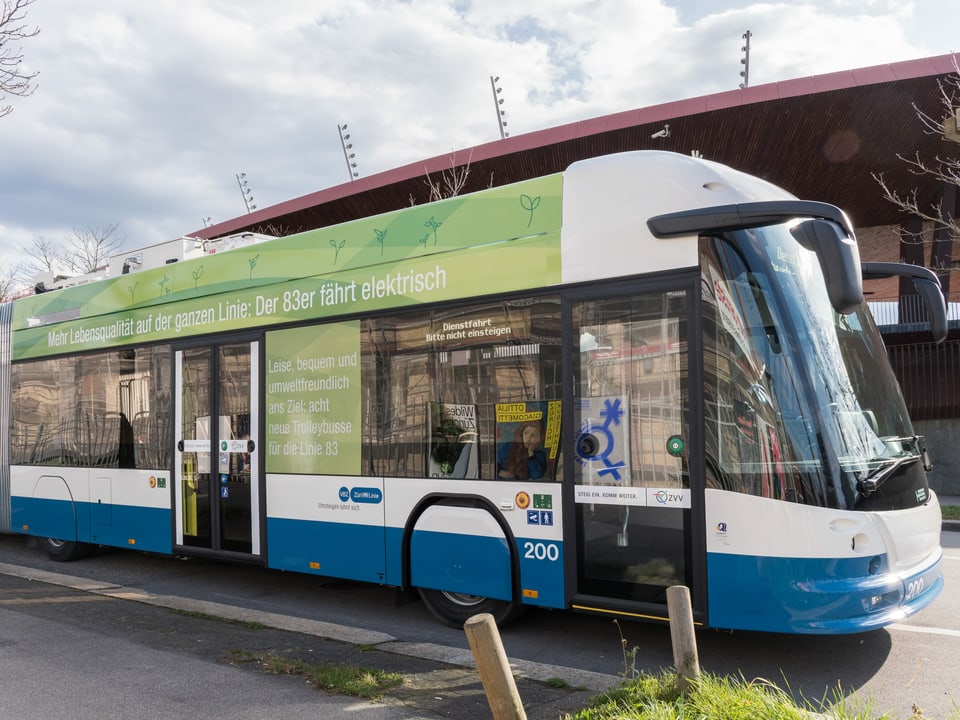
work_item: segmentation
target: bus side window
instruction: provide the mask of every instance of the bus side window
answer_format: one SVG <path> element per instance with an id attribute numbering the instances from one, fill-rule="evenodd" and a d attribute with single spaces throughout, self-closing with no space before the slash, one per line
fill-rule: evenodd
<path id="1" fill-rule="evenodd" d="M 541 451 L 546 451 L 547 461 L 527 473 L 530 480 L 552 480 L 558 476 L 561 381 L 560 310 L 558 297 L 487 302 L 455 308 L 369 319 L 362 323 L 361 358 L 364 393 L 363 446 L 365 472 L 387 476 L 462 479 L 506 479 L 502 462 L 509 451 L 501 449 L 511 442 L 521 415 L 542 412 Z M 551 452 L 546 443 L 553 435 L 557 440 Z"/>

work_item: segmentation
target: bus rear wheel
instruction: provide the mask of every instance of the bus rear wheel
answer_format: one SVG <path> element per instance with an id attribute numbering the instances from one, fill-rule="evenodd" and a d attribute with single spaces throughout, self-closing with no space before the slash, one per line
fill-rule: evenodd
<path id="1" fill-rule="evenodd" d="M 497 600 L 479 596 L 422 588 L 418 588 L 419 595 L 430 612 L 444 624 L 461 630 L 467 620 L 477 614 L 488 613 L 493 616 L 498 626 L 506 625 L 521 616 L 526 608 L 518 602 Z"/>
<path id="2" fill-rule="evenodd" d="M 89 555 L 92 551 L 93 547 L 86 543 L 70 541 L 44 537 L 40 539 L 40 543 L 43 548 L 51 559 L 58 562 L 66 562 L 80 559 Z"/>

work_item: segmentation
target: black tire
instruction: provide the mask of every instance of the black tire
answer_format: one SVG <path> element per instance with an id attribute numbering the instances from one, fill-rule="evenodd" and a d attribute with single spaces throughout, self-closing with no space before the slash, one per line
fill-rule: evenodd
<path id="1" fill-rule="evenodd" d="M 515 620 L 526 611 L 526 607 L 517 602 L 496 600 L 484 597 L 423 588 L 417 588 L 420 596 L 429 611 L 444 624 L 461 630 L 467 620 L 477 614 L 488 613 L 493 616 L 498 626 L 503 626 Z"/>
<path id="2" fill-rule="evenodd" d="M 66 562 L 80 559 L 89 555 L 93 549 L 92 545 L 85 543 L 61 540 L 54 538 L 46 538 L 40 538 L 40 543 L 43 548 L 51 559 L 58 562 Z"/>

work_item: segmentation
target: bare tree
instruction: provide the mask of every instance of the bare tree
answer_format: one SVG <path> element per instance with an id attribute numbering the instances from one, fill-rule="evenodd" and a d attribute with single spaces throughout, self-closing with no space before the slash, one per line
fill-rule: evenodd
<path id="1" fill-rule="evenodd" d="M 37 275 L 48 273 L 55 275 L 59 274 L 80 275 L 95 271 L 105 265 L 109 257 L 121 249 L 125 241 L 118 233 L 119 223 L 73 229 L 73 234 L 59 243 L 44 236 L 35 236 L 31 246 L 23 249 L 29 260 L 21 265 L 17 272 L 17 277 L 22 285 L 32 286 Z"/>
<path id="2" fill-rule="evenodd" d="M 38 72 L 26 73 L 20 68 L 23 57 L 20 41 L 36 36 L 39 32 L 39 28 L 28 28 L 24 21 L 27 7 L 36 0 L 3 0 L 0 9 L 0 102 L 8 95 L 23 97 L 30 95 L 36 89 L 33 81 Z M 12 105 L 0 105 L 0 118 L 12 112 Z"/>
<path id="3" fill-rule="evenodd" d="M 42 235 L 33 237 L 32 245 L 28 248 L 24 248 L 24 252 L 32 259 L 22 266 L 22 271 L 32 276 L 42 272 L 54 273 L 61 269 L 60 256 L 60 249 L 54 242 Z"/>
<path id="4" fill-rule="evenodd" d="M 455 154 L 450 156 L 450 168 L 442 171 L 438 180 L 434 181 L 429 172 L 426 172 L 425 183 L 429 190 L 429 202 L 458 196 L 465 185 L 470 172 L 470 167 L 472 160 L 472 150 L 465 165 L 457 167 Z"/>
<path id="5" fill-rule="evenodd" d="M 91 226 L 80 228 L 74 228 L 71 236 L 66 238 L 60 252 L 60 259 L 65 269 L 71 272 L 81 274 L 92 272 L 104 266 L 111 255 L 115 254 L 124 245 L 125 239 L 118 235 L 119 222 L 107 225 Z"/>
<path id="6" fill-rule="evenodd" d="M 8 265 L 4 264 L 0 266 L 0 302 L 4 302 L 23 287 L 20 277 L 21 269 L 20 265 Z"/>
<path id="7" fill-rule="evenodd" d="M 934 117 L 922 111 L 914 104 L 914 109 L 926 132 L 960 143 L 960 68 L 955 57 L 954 62 L 955 73 L 938 82 L 941 98 L 942 116 Z M 884 198 L 903 210 L 919 218 L 945 226 L 953 236 L 960 235 L 960 222 L 954 213 L 947 212 L 938 204 L 920 206 L 917 196 L 917 190 L 905 191 L 890 187 L 881 174 L 873 173 L 873 177 L 880 185 Z M 944 155 L 939 154 L 931 161 L 924 160 L 918 153 L 912 158 L 897 155 L 914 175 L 932 177 L 944 183 L 960 186 L 960 151 L 950 156 L 950 150 L 960 150 L 960 146 L 946 144 Z"/>

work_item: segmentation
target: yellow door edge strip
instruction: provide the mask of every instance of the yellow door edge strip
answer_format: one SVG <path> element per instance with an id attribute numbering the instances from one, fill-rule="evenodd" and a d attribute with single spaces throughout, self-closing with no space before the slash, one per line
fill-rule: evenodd
<path id="1" fill-rule="evenodd" d="M 572 604 L 571 609 L 601 614 L 623 616 L 647 620 L 653 620 L 665 622 L 669 622 L 669 617 L 624 611 L 619 611 L 582 605 Z M 694 621 L 694 626 L 703 626 L 703 622 Z"/>

